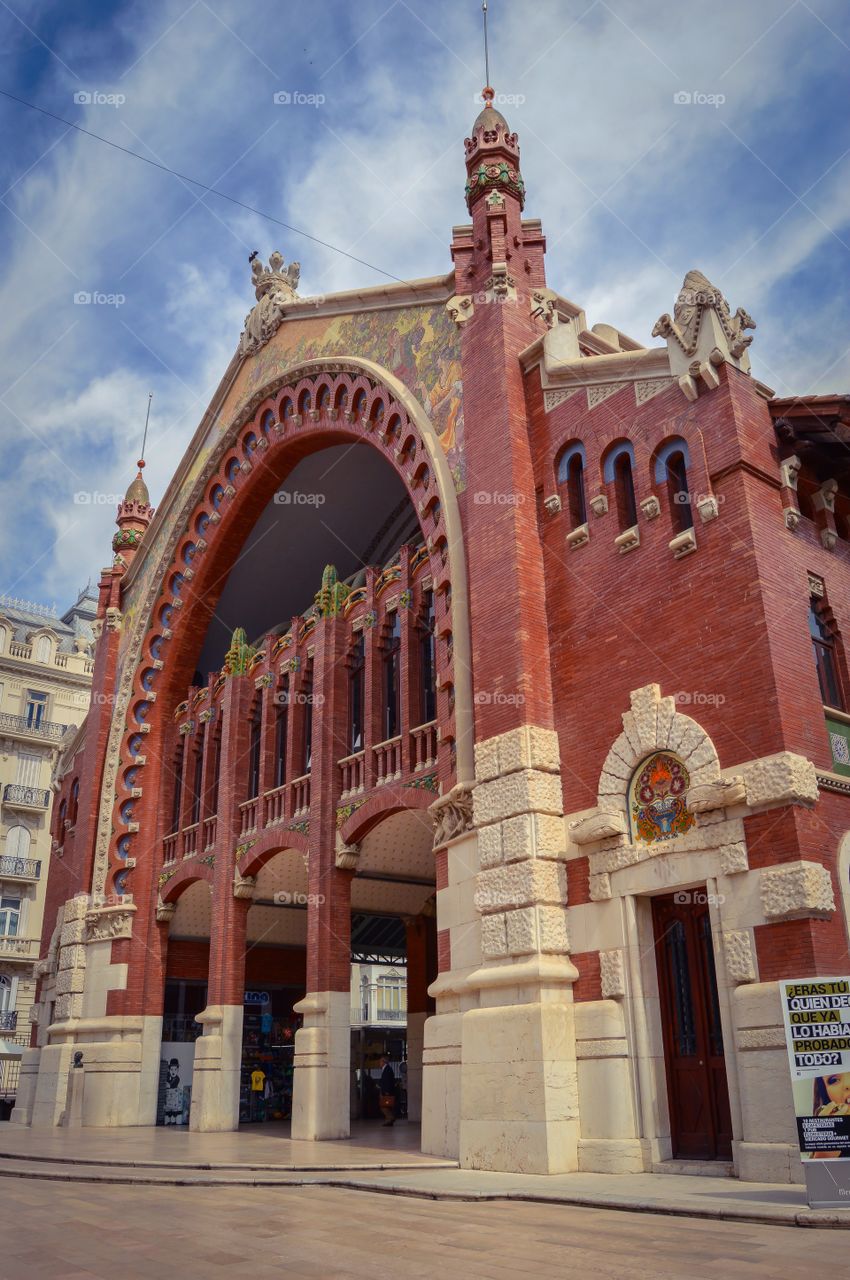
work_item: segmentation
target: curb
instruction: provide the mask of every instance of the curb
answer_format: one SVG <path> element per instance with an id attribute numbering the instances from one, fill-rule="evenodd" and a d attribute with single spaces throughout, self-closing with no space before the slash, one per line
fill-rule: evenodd
<path id="1" fill-rule="evenodd" d="M 193 1178 L 188 1170 L 186 1176 L 144 1177 L 105 1171 L 99 1174 L 89 1168 L 74 1174 L 59 1170 L 4 1168 L 0 1164 L 0 1177 L 43 1181 L 105 1185 L 223 1187 L 292 1188 L 321 1187 L 436 1201 L 477 1202 L 511 1201 L 708 1220 L 815 1229 L 850 1229 L 850 1212 L 845 1216 L 825 1210 L 795 1209 L 770 1213 L 758 1209 L 660 1204 L 627 1196 L 599 1198 L 581 1194 L 547 1194 L 514 1190 L 439 1190 L 372 1181 L 330 1176 L 318 1168 L 315 1177 L 291 1176 L 311 1171 L 279 1171 L 279 1177 L 229 1177 Z M 164 1166 L 131 1166 L 145 1169 Z"/>

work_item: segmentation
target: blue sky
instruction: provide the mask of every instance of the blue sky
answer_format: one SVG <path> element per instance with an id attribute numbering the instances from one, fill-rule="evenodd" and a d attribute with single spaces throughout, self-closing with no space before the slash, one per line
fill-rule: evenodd
<path id="1" fill-rule="evenodd" d="M 755 374 L 783 394 L 850 390 L 848 259 L 850 255 L 850 11 L 842 0 L 717 0 L 709 9 L 621 0 L 490 0 L 492 79 L 521 143 L 528 216 L 541 216 L 548 237 L 548 284 L 586 308 L 589 322 L 607 321 L 647 343 L 656 317 L 670 309 L 686 270 L 698 266 L 758 323 L 751 352 Z M 208 184 L 404 279 L 446 272 L 452 224 L 465 221 L 463 147 L 483 80 L 479 0 L 312 0 L 152 0 L 130 3 L 0 0 L 0 88 Z M 64 606 L 109 558 L 115 503 L 133 474 L 149 390 L 155 394 L 146 473 L 154 502 L 162 494 L 231 355 L 252 299 L 247 254 L 254 249 L 302 262 L 301 294 L 381 283 L 382 275 L 0 97 L 0 590 Z M 119 303 L 76 304 L 80 292 L 122 299 Z M 322 101 L 275 103 L 280 92 Z"/>

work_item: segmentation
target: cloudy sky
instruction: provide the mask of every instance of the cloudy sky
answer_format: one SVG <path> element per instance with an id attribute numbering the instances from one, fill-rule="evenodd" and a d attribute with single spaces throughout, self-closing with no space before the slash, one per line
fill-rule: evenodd
<path id="1" fill-rule="evenodd" d="M 465 220 L 463 146 L 483 80 L 479 0 L 113 0 L 0 0 L 0 89 L 269 214 L 260 217 L 3 96 L 0 102 L 0 590 L 64 606 L 109 557 L 115 502 L 133 474 L 149 390 L 154 394 L 147 474 L 154 502 L 161 495 L 235 347 L 252 295 L 246 256 L 254 248 L 301 261 L 303 295 L 445 272 L 452 224 Z M 751 354 L 755 373 L 781 394 L 850 390 L 848 255 L 850 251 L 850 12 L 844 0 L 716 0 L 710 7 L 631 0 L 490 0 L 492 80 L 520 137 L 529 216 L 541 216 L 548 239 L 548 282 L 588 312 L 647 343 L 657 315 L 670 308 L 686 270 L 697 266 L 758 321 Z M 348 252 L 360 263 L 274 224 L 275 218 Z"/>

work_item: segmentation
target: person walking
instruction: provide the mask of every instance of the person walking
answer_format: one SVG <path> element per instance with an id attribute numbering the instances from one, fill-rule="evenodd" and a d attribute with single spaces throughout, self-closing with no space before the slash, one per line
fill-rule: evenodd
<path id="1" fill-rule="evenodd" d="M 381 1127 L 392 1127 L 395 1122 L 396 1098 L 396 1085 L 395 1074 L 387 1056 L 383 1054 L 380 1059 L 381 1071 L 379 1086 L 379 1106 L 384 1119 Z"/>

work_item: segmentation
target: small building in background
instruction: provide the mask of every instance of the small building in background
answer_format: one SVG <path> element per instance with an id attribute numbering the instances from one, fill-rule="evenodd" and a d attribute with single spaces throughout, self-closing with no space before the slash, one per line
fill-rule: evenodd
<path id="1" fill-rule="evenodd" d="M 30 1043 L 29 1011 L 35 994 L 34 966 L 38 958 L 50 857 L 52 780 L 60 751 L 87 713 L 91 696 L 96 593 L 87 586 L 61 617 L 55 609 L 7 596 L 0 596 L 0 1111 L 7 1111 L 16 1093 L 21 1049 Z"/>

